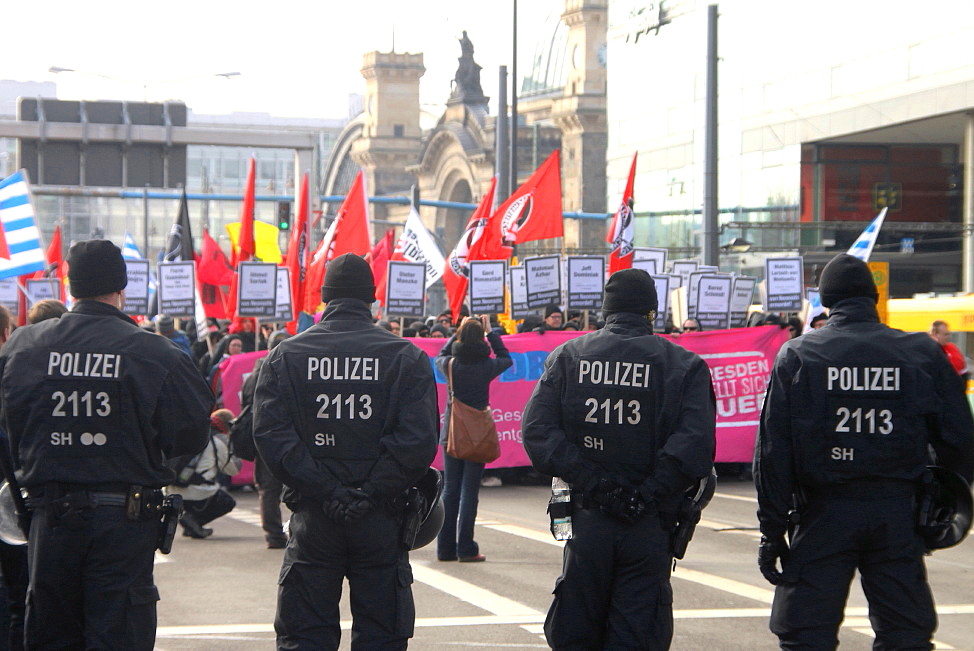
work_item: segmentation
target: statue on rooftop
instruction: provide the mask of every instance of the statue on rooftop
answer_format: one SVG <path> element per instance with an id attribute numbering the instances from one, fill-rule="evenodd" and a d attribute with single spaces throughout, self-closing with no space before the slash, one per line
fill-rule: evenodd
<path id="1" fill-rule="evenodd" d="M 451 102 L 484 103 L 488 100 L 484 96 L 480 81 L 480 72 L 482 68 L 473 59 L 474 47 L 472 42 L 464 29 L 460 39 L 461 55 L 458 59 L 459 64 L 452 85 Z"/>

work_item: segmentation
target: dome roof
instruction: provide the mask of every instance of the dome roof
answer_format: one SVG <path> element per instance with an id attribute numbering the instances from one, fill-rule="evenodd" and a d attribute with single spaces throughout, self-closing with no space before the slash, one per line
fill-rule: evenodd
<path id="1" fill-rule="evenodd" d="M 534 51 L 530 72 L 522 78 L 521 87 L 519 96 L 523 97 L 548 94 L 563 89 L 566 84 L 568 69 L 568 56 L 567 49 L 568 29 L 561 19 L 560 12 L 552 11 L 537 31 L 538 39 Z"/>

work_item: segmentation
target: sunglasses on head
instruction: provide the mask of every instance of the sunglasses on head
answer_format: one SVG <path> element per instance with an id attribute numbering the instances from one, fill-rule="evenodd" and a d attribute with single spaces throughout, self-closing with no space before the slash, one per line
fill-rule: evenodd
<path id="1" fill-rule="evenodd" d="M 695 326 L 686 326 L 688 327 L 684 327 L 684 331 L 688 331 L 686 332 L 693 331 L 698 331 L 698 328 Z"/>

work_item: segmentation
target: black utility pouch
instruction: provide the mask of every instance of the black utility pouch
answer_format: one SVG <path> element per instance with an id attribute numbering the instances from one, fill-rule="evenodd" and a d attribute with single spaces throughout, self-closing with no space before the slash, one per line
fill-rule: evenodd
<path id="1" fill-rule="evenodd" d="M 131 485 L 128 490 L 126 497 L 125 508 L 126 518 L 131 521 L 136 521 L 142 519 L 144 499 L 144 490 L 142 486 L 136 485 Z"/>

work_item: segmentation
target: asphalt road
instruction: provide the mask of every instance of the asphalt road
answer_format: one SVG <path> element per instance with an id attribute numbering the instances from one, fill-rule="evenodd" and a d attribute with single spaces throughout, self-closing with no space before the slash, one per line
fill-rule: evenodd
<path id="1" fill-rule="evenodd" d="M 542 486 L 507 485 L 482 489 L 476 537 L 488 561 L 478 564 L 438 563 L 432 545 L 412 554 L 417 622 L 411 649 L 546 648 L 542 628 L 554 581 L 560 571 L 561 547 L 548 533 L 545 507 L 549 490 Z M 170 556 L 157 556 L 156 578 L 161 594 L 157 650 L 208 649 L 272 649 L 277 579 L 283 551 L 265 549 L 255 494 L 237 492 L 238 509 L 212 524 L 215 534 L 207 540 L 178 539 Z M 756 650 L 777 648 L 774 636 L 766 629 L 773 591 L 756 570 L 755 559 L 757 540 L 754 491 L 750 483 L 722 479 L 716 497 L 705 513 L 685 560 L 679 563 L 673 575 L 675 622 L 674 650 Z M 969 540 L 960 546 L 928 557 L 927 568 L 941 617 L 936 639 L 938 649 L 974 649 L 974 544 Z M 840 640 L 842 649 L 871 650 L 872 635 L 858 582 L 852 588 Z M 342 605 L 343 649 L 349 649 L 351 616 L 345 599 Z"/>

